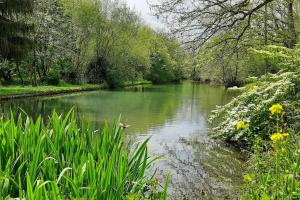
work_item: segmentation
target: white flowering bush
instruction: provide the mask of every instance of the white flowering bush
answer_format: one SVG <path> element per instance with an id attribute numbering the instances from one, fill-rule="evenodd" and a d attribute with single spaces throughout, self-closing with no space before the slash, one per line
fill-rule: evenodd
<path id="1" fill-rule="evenodd" d="M 299 92 L 300 90 L 300 72 L 284 72 L 286 73 L 273 74 L 269 74 L 262 77 L 254 84 L 252 83 L 250 88 L 246 90 L 239 96 L 226 105 L 215 109 L 210 119 L 211 123 L 216 124 L 215 128 L 213 130 L 213 137 L 220 137 L 231 142 L 247 144 L 251 145 L 256 135 L 266 139 L 270 136 L 270 124 L 274 123 L 274 119 L 270 118 L 268 108 L 275 103 L 279 103 L 283 105 L 285 109 L 284 118 L 285 124 L 289 124 L 289 127 L 299 130 L 300 110 Z M 237 125 L 241 120 L 250 125 L 249 128 L 238 130 Z M 282 125 L 282 129 L 286 129 L 287 125 Z"/>

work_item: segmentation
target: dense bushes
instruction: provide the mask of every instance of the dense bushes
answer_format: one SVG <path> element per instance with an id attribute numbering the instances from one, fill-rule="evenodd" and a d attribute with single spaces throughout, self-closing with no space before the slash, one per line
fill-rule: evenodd
<path id="1" fill-rule="evenodd" d="M 46 78 L 46 82 L 48 85 L 52 85 L 56 86 L 59 85 L 60 81 L 60 76 L 58 72 L 56 71 L 51 71 Z"/>
<path id="2" fill-rule="evenodd" d="M 101 130 L 94 130 L 85 122 L 78 123 L 73 112 L 69 112 L 65 117 L 59 116 L 54 112 L 45 124 L 40 116 L 35 122 L 29 118 L 24 120 L 20 116 L 16 122 L 12 114 L 10 119 L 0 118 L 0 199 L 9 198 L 16 198 L 32 200 L 39 199 L 102 199 L 107 200 L 116 199 L 166 199 L 166 189 L 159 193 L 158 182 L 147 175 L 147 170 L 156 158 L 149 158 L 147 147 L 147 140 L 143 143 L 137 146 L 128 146 L 124 141 L 122 130 L 117 123 L 111 128 L 106 123 Z"/>
<path id="3" fill-rule="evenodd" d="M 239 96 L 223 107 L 219 107 L 214 113 L 211 118 L 212 122 L 221 118 L 224 119 L 214 128 L 215 136 L 220 137 L 233 142 L 250 145 L 253 144 L 255 136 L 259 136 L 263 138 L 268 138 L 269 132 L 268 125 L 273 123 L 268 114 L 268 109 L 273 103 L 282 103 L 286 109 L 285 119 L 287 123 L 295 129 L 299 129 L 300 108 L 298 99 L 300 94 L 300 74 L 297 72 L 284 72 L 286 73 L 274 74 L 269 74 L 262 77 L 250 87 Z M 250 129 L 246 131 L 237 131 L 235 125 L 240 119 L 246 122 L 250 125 Z"/>
<path id="4" fill-rule="evenodd" d="M 175 37 L 168 34 L 160 33 L 155 31 L 143 23 L 139 15 L 125 3 L 121 1 L 105 0 L 93 1 L 95 0 L 36 0 L 31 15 L 18 17 L 30 22 L 35 28 L 24 34 L 34 40 L 33 45 L 28 49 L 22 58 L 14 59 L 9 58 L 9 63 L 0 54 L 0 81 L 5 82 L 15 81 L 13 79 L 20 79 L 22 83 L 29 82 L 33 85 L 41 84 L 58 85 L 58 76 L 52 72 L 57 72 L 65 82 L 78 84 L 85 83 L 106 83 L 112 88 L 121 87 L 127 82 L 133 82 L 142 80 L 149 76 L 156 83 L 163 82 L 163 83 L 175 80 L 180 80 L 184 64 L 183 62 L 177 62 L 185 59 L 185 52 Z M 163 63 L 159 67 L 159 61 L 153 60 L 151 55 L 160 53 L 163 49 L 163 56 L 167 56 L 167 61 Z M 23 63 L 17 67 L 16 63 Z M 7 66 L 11 64 L 14 66 Z M 174 70 L 176 67 L 176 74 Z"/>
<path id="5" fill-rule="evenodd" d="M 175 80 L 175 76 L 173 68 L 174 68 L 173 64 L 170 61 L 169 55 L 165 53 L 161 52 L 154 52 L 151 58 L 151 66 L 149 74 L 147 75 L 147 79 L 151 81 L 156 84 L 159 83 L 169 83 Z"/>

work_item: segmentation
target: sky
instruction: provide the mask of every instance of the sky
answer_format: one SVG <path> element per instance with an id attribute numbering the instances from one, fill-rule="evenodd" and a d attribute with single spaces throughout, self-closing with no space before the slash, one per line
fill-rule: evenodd
<path id="1" fill-rule="evenodd" d="M 151 15 L 150 11 L 150 7 L 147 2 L 147 0 L 125 0 L 129 6 L 137 11 L 142 17 L 146 23 L 155 29 L 163 29 L 165 28 L 163 24 L 155 17 Z M 150 2 L 151 0 L 150 1 L 148 0 Z M 152 1 L 153 3 L 153 0 Z"/>

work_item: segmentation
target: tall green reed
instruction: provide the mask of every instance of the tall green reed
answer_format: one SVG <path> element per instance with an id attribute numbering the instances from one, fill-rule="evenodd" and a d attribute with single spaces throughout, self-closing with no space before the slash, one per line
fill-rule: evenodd
<path id="1" fill-rule="evenodd" d="M 79 123 L 75 117 L 74 112 L 72 110 L 64 116 L 59 115 L 54 111 L 45 124 L 41 116 L 35 120 L 28 117 L 24 119 L 21 115 L 15 120 L 13 112 L 9 119 L 2 117 L 0 120 L 0 199 L 4 199 L 9 197 L 29 200 L 40 199 L 93 199 L 112 200 L 117 199 L 167 199 L 167 181 L 160 190 L 160 185 L 149 172 L 149 166 L 159 158 L 150 158 L 148 154 L 147 144 L 148 140 L 138 145 L 129 145 L 124 142 L 123 133 L 122 129 L 117 121 L 111 128 L 107 123 L 98 131 L 93 130 L 89 124 L 83 121 Z"/>

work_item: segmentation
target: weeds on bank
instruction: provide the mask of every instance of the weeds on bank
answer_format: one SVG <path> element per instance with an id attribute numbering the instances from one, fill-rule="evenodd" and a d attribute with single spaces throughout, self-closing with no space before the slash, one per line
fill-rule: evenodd
<path id="1" fill-rule="evenodd" d="M 254 152 L 252 158 L 249 162 L 251 165 L 249 173 L 244 175 L 245 186 L 243 192 L 242 199 L 261 199 L 265 200 L 272 199 L 300 199 L 300 140 L 299 136 L 295 134 L 293 130 L 289 129 L 284 122 L 284 114 L 285 114 L 283 106 L 279 104 L 275 104 L 269 108 L 270 116 L 274 122 L 274 126 L 270 125 L 270 134 L 268 140 L 262 138 L 256 137 L 254 147 L 253 145 Z M 241 128 L 242 123 L 237 124 L 237 129 Z M 243 128 L 248 129 L 247 125 L 243 124 Z"/>

